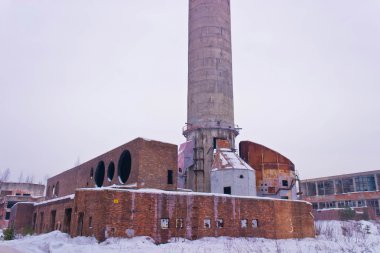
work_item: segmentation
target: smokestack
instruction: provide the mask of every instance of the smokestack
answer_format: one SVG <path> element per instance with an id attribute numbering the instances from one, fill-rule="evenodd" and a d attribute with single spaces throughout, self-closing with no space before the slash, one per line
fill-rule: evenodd
<path id="1" fill-rule="evenodd" d="M 231 34 L 230 0 L 189 0 L 188 80 L 188 92 L 187 125 L 183 132 L 184 136 L 194 145 L 194 164 L 187 170 L 186 187 L 195 191 L 210 192 L 210 175 L 214 151 L 220 140 L 229 144 L 229 148 L 235 148 L 235 138 L 238 133 L 234 126 L 232 67 Z"/>

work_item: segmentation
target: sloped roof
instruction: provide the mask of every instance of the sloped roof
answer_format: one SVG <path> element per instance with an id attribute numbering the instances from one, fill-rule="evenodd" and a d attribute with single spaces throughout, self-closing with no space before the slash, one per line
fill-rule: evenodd
<path id="1" fill-rule="evenodd" d="M 253 170 L 249 165 L 234 152 L 230 149 L 226 149 L 224 148 L 222 149 L 217 149 L 214 156 L 214 161 L 212 165 L 212 170 L 231 169 L 249 170 Z"/>

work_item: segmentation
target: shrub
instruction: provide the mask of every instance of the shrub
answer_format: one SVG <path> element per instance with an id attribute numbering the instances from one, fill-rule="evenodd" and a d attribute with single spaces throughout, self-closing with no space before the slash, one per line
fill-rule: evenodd
<path id="1" fill-rule="evenodd" d="M 32 227 L 28 226 L 26 227 L 24 227 L 22 235 L 25 235 L 23 236 L 28 235 L 32 235 L 33 234 L 33 230 Z"/>
<path id="2" fill-rule="evenodd" d="M 354 220 L 356 214 L 355 210 L 354 210 L 350 208 L 346 208 L 339 211 L 339 213 L 340 219 L 344 221 L 350 220 Z"/>
<path id="3" fill-rule="evenodd" d="M 14 238 L 14 230 L 12 228 L 8 228 L 4 230 L 3 229 L 4 240 L 13 240 Z"/>

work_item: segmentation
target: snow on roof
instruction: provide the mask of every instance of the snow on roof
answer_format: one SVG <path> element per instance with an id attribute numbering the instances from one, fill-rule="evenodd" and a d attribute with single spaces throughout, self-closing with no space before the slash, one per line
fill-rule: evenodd
<path id="1" fill-rule="evenodd" d="M 36 206 L 48 203 L 57 201 L 67 199 L 74 199 L 75 195 L 76 194 L 70 194 L 72 195 L 68 195 L 58 198 L 56 198 L 40 202 L 36 203 L 34 203 L 34 206 Z"/>
<path id="2" fill-rule="evenodd" d="M 222 148 L 223 149 L 218 149 L 215 155 L 215 157 L 213 165 L 213 171 L 221 169 L 232 169 L 249 170 L 253 170 L 247 163 L 234 152 L 230 149 Z"/>

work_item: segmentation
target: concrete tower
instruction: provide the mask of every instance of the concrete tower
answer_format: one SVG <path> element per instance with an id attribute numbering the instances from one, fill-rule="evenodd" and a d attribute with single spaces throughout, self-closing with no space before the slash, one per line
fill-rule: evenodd
<path id="1" fill-rule="evenodd" d="M 188 79 L 188 93 L 187 124 L 183 132 L 184 135 L 193 147 L 193 152 L 194 163 L 187 170 L 186 183 L 185 187 L 189 188 L 195 191 L 210 192 L 210 173 L 213 161 L 214 153 L 218 143 L 223 143 L 225 148 L 235 149 L 235 138 L 238 132 L 234 124 L 232 69 L 231 34 L 230 0 L 189 0 Z"/>

